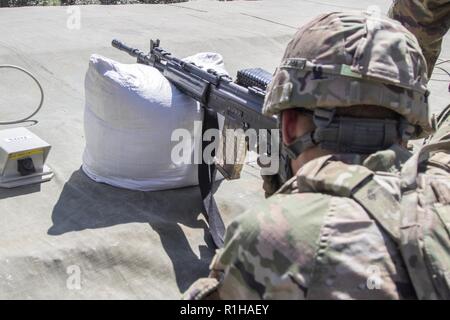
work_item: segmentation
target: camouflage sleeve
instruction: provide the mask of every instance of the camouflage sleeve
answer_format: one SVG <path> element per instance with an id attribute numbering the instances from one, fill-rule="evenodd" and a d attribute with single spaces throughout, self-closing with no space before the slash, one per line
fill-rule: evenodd
<path id="1" fill-rule="evenodd" d="M 420 44 L 428 65 L 428 76 L 430 78 L 436 62 L 441 50 L 442 39 L 450 27 L 450 0 L 395 0 L 389 11 L 389 16 L 394 19 L 398 20 L 418 38 Z"/>
<path id="2" fill-rule="evenodd" d="M 228 227 L 224 248 L 217 253 L 211 265 L 211 273 L 210 278 L 197 280 L 184 295 L 184 299 L 240 299 L 244 300 L 253 299 L 305 299 L 307 282 L 310 276 L 318 243 L 321 226 L 328 207 L 328 198 L 320 194 L 277 195 L 268 200 L 259 208 L 243 214 Z M 298 210 L 298 203 L 302 203 L 302 210 Z"/>

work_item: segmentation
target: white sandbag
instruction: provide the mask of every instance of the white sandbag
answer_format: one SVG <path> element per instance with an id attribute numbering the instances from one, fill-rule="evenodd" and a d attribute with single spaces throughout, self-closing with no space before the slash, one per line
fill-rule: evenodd
<path id="1" fill-rule="evenodd" d="M 85 111 L 84 122 L 86 145 L 83 157 L 83 171 L 93 180 L 123 188 L 146 191 L 162 190 L 190 186 L 198 184 L 196 164 L 174 164 L 171 158 L 172 149 L 180 142 L 171 141 L 172 131 L 182 128 L 188 130 L 193 137 L 201 138 L 201 132 L 194 132 L 194 121 L 202 121 L 201 108 L 196 101 L 183 94 L 170 83 L 157 69 L 142 64 L 122 64 L 98 55 L 92 55 L 85 80 Z M 203 63 L 206 69 L 215 67 L 218 72 L 224 72 L 221 55 L 208 53 L 186 58 L 198 65 Z M 193 160 L 194 143 L 190 151 Z"/>

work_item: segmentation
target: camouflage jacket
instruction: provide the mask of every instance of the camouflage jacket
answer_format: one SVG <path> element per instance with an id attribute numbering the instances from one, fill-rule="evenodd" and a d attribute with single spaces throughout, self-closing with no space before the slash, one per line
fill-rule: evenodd
<path id="1" fill-rule="evenodd" d="M 404 299 L 415 298 L 415 292 L 410 282 L 404 263 L 394 242 L 360 205 L 345 194 L 345 187 L 355 182 L 367 168 L 373 171 L 395 174 L 410 156 L 409 151 L 395 144 L 391 149 L 378 152 L 364 159 L 358 155 L 336 155 L 322 157 L 309 162 L 273 196 L 259 207 L 238 217 L 228 228 L 224 248 L 218 251 L 211 264 L 210 278 L 197 280 L 183 296 L 187 299 L 363 299 Z M 395 189 L 387 191 L 395 195 Z"/>
<path id="2" fill-rule="evenodd" d="M 441 50 L 442 39 L 450 27 L 450 0 L 394 0 L 393 4 L 389 12 L 389 16 L 399 21 L 416 36 L 421 46 L 424 55 L 427 61 L 429 78 L 430 77 Z"/>

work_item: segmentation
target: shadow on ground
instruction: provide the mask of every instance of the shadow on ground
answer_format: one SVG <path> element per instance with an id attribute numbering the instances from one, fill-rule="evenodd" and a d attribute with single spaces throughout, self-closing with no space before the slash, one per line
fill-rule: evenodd
<path id="1" fill-rule="evenodd" d="M 8 189 L 4 188 L 0 188 L 0 200 L 8 198 L 20 196 L 38 192 L 40 192 L 41 188 L 41 184 L 34 184 L 30 185 L 24 186 Z"/>
<path id="2" fill-rule="evenodd" d="M 152 229 L 158 233 L 163 247 L 172 262 L 175 271 L 177 284 L 181 292 L 184 292 L 193 281 L 208 274 L 208 265 L 214 253 L 214 246 L 209 234 L 207 225 L 204 220 L 199 220 L 198 216 L 201 211 L 201 201 L 199 189 L 195 187 L 155 192 L 145 192 L 126 190 L 95 182 L 88 178 L 81 169 L 73 173 L 70 179 L 65 184 L 59 199 L 52 212 L 52 220 L 53 224 L 48 231 L 49 235 L 57 236 L 70 232 L 107 227 L 130 223 L 148 223 Z M 200 258 L 193 252 L 186 236 L 179 224 L 196 229 L 200 228 L 204 230 L 206 246 L 200 246 Z"/>

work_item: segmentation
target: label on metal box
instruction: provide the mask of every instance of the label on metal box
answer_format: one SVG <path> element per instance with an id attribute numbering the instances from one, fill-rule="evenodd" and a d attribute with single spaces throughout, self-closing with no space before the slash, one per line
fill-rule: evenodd
<path id="1" fill-rule="evenodd" d="M 9 155 L 9 159 L 12 160 L 18 160 L 20 159 L 29 157 L 33 155 L 43 154 L 44 153 L 44 149 L 34 149 L 36 150 L 31 150 L 19 152 L 13 153 Z"/>
<path id="2" fill-rule="evenodd" d="M 20 137 L 6 138 L 4 140 L 9 143 L 18 142 L 30 139 L 33 137 L 30 136 L 18 136 Z"/>

